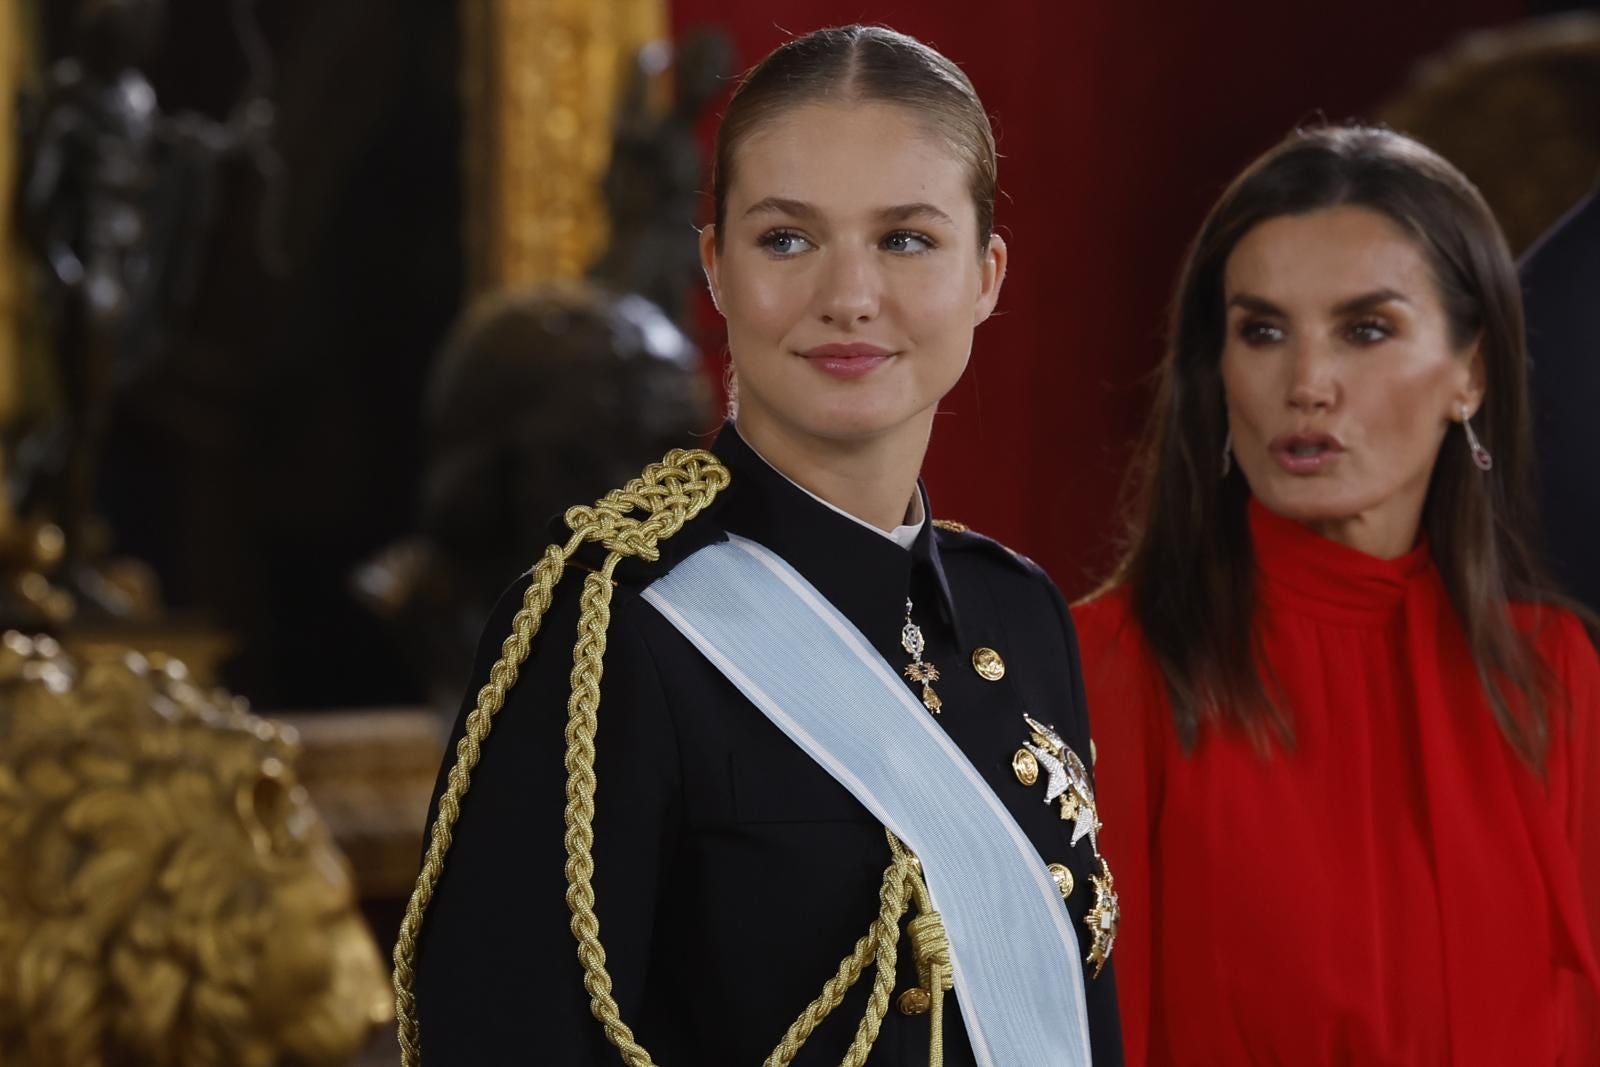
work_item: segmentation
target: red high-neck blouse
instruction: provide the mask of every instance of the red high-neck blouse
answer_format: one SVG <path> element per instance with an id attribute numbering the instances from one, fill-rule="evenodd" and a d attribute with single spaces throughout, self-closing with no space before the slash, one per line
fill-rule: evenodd
<path id="1" fill-rule="evenodd" d="M 1469 652 L 1426 544 L 1395 560 L 1379 560 L 1333 542 L 1250 502 L 1250 528 L 1257 561 L 1260 639 L 1292 720 L 1295 742 L 1264 755 L 1236 731 L 1206 726 L 1193 753 L 1179 751 L 1163 682 L 1120 590 L 1074 608 L 1096 741 L 1101 840 L 1121 892 L 1122 924 L 1114 956 L 1129 1065 L 1493 1065 L 1600 1064 L 1600 662 L 1579 621 L 1564 610 L 1512 608 L 1553 673 L 1552 742 L 1543 779 L 1513 752 L 1487 707 Z"/>

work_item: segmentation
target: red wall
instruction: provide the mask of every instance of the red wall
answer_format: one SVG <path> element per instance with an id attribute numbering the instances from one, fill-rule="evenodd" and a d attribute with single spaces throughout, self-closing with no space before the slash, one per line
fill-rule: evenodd
<path id="1" fill-rule="evenodd" d="M 1001 153 L 999 226 L 1011 249 L 1011 266 L 998 315 L 978 330 L 971 370 L 943 407 L 925 472 L 938 515 L 963 520 L 1041 562 L 1071 597 L 1085 591 L 1111 560 L 1115 499 L 1146 397 L 1141 382 L 1158 359 L 1166 302 L 1184 247 L 1208 206 L 1234 172 L 1301 119 L 1358 117 L 1402 82 L 1415 59 L 1471 28 L 1501 24 L 1520 15 L 1522 4 L 1501 0 L 1401 3 L 1354 0 L 1341 4 L 1247 3 L 1220 12 L 1210 5 L 1140 1 L 1122 4 L 1001 0 L 980 4 L 815 0 L 670 0 L 675 30 L 714 22 L 734 35 L 741 66 L 752 63 L 786 36 L 829 24 L 874 20 L 917 36 L 962 64 L 993 115 Z"/>

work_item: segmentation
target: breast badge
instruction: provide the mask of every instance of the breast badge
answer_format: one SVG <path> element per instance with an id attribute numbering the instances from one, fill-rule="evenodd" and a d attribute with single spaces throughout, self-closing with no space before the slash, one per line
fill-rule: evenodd
<path id="1" fill-rule="evenodd" d="M 1080 757 L 1066 745 L 1053 728 L 1025 715 L 1025 720 L 1031 731 L 1031 741 L 1023 743 L 1022 750 L 1030 754 L 1047 776 L 1044 803 L 1060 802 L 1060 818 L 1075 823 L 1070 843 L 1075 845 L 1087 835 L 1098 856 L 1097 833 L 1101 825 L 1088 772 Z"/>
<path id="2" fill-rule="evenodd" d="M 1045 804 L 1059 803 L 1060 819 L 1074 823 L 1070 838 L 1072 846 L 1088 837 L 1100 872 L 1089 877 L 1094 890 L 1094 902 L 1083 919 L 1092 939 L 1085 963 L 1093 967 L 1093 977 L 1098 977 L 1112 952 L 1120 920 L 1120 911 L 1112 872 L 1098 848 L 1098 832 L 1101 826 L 1089 772 L 1080 757 L 1067 745 L 1053 727 L 1023 715 L 1031 735 L 1014 754 L 1011 765 L 1019 783 L 1029 788 L 1043 776 Z M 1071 879 L 1070 871 L 1058 863 L 1050 870 L 1065 898 L 1070 893 L 1057 868 Z"/>

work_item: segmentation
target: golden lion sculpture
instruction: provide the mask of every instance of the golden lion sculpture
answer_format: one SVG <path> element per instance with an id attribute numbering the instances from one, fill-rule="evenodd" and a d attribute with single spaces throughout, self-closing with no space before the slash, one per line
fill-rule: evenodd
<path id="1" fill-rule="evenodd" d="M 248 713 L 242 701 L 190 685 L 181 664 L 129 653 L 118 659 L 75 662 L 52 640 L 7 633 L 0 642 L 0 1063 L 42 1067 L 264 1067 L 345 1064 L 392 1014 L 387 977 L 371 936 L 357 912 L 350 873 L 293 775 L 298 742 L 291 731 Z"/>

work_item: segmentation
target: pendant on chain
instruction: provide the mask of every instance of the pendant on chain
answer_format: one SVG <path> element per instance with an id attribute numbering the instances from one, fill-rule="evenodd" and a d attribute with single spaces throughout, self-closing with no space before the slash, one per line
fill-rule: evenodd
<path id="1" fill-rule="evenodd" d="M 932 662 L 924 661 L 925 640 L 920 629 L 911 619 L 912 603 L 908 598 L 906 604 L 906 617 L 902 632 L 902 646 L 914 660 L 904 668 L 905 677 L 922 686 L 921 699 L 925 707 L 933 714 L 940 714 L 943 702 L 930 684 L 940 678 L 939 670 Z"/>

